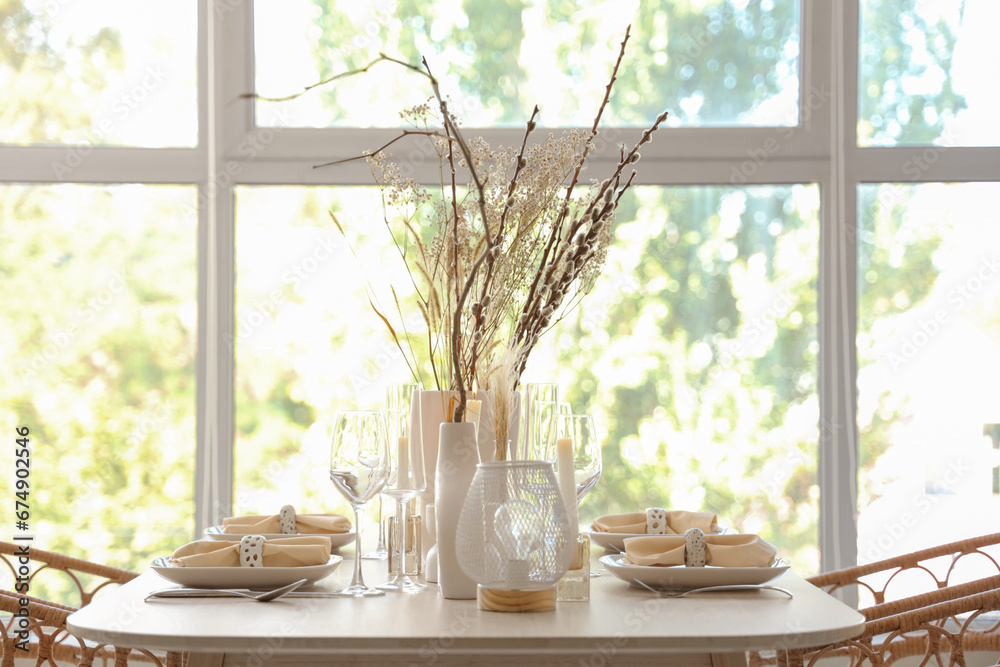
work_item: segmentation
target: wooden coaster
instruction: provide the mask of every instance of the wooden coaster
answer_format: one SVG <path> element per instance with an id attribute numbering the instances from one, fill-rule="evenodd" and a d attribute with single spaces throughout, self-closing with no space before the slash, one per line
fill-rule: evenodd
<path id="1" fill-rule="evenodd" d="M 544 589 L 533 589 L 529 590 L 488 588 L 477 586 L 477 596 L 479 608 L 487 611 L 508 612 L 532 612 L 551 611 L 555 609 L 556 601 L 556 591 L 555 587 Z"/>

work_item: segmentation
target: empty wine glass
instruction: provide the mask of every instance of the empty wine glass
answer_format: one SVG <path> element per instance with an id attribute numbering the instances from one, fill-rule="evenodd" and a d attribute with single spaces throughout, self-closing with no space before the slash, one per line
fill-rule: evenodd
<path id="1" fill-rule="evenodd" d="M 569 438 L 573 444 L 573 459 L 577 506 L 598 481 L 602 473 L 602 455 L 600 443 L 597 437 L 593 419 L 591 415 L 570 414 L 563 412 L 557 417 L 557 438 Z M 601 573 L 591 570 L 590 577 L 600 577 Z M 554 462 L 554 468 L 558 475 L 558 464 Z"/>
<path id="2" fill-rule="evenodd" d="M 393 411 L 405 411 L 408 417 L 410 410 L 410 405 L 414 389 L 422 389 L 422 385 L 410 383 L 391 384 L 386 387 L 386 406 L 387 416 Z M 368 560 L 386 560 L 388 556 L 388 550 L 386 544 L 386 532 L 384 520 L 382 494 L 378 495 L 378 516 L 379 538 L 378 544 L 375 550 L 363 555 L 362 558 Z M 396 436 L 392 433 L 392 423 L 391 419 L 386 423 L 389 430 L 389 447 L 390 465 L 389 478 L 385 487 L 396 486 L 397 460 Z"/>
<path id="3" fill-rule="evenodd" d="M 602 456 L 600 442 L 597 437 L 592 415 L 570 414 L 560 414 L 557 418 L 557 438 L 570 438 L 573 443 L 573 452 L 574 474 L 578 504 L 597 483 L 602 473 Z"/>
<path id="4" fill-rule="evenodd" d="M 368 588 L 364 583 L 361 571 L 361 513 L 365 506 L 378 496 L 389 479 L 390 462 L 385 411 L 337 411 L 334 420 L 329 474 L 334 485 L 353 507 L 355 512 L 356 542 L 355 570 L 351 585 L 339 592 L 339 596 L 364 597 L 384 595 L 383 591 Z"/>
<path id="5" fill-rule="evenodd" d="M 385 489 L 383 493 L 395 499 L 397 503 L 396 534 L 399 538 L 395 541 L 398 546 L 397 571 L 393 579 L 379 587 L 382 589 L 412 593 L 426 590 L 426 585 L 412 580 L 406 573 L 407 535 L 407 507 L 409 500 L 425 493 L 427 488 L 422 447 L 410 447 L 410 433 L 412 397 L 420 389 L 420 385 L 407 385 L 412 389 L 410 398 L 400 394 L 394 404 L 395 408 L 387 411 L 390 424 L 391 442 L 396 441 L 398 449 L 398 460 L 397 477 L 394 488 Z"/>
<path id="6" fill-rule="evenodd" d="M 524 403 L 523 434 L 523 446 L 518 458 L 526 460 L 546 460 L 550 455 L 549 446 L 554 446 L 554 439 L 549 429 L 553 412 L 558 412 L 558 385 L 551 383 L 529 383 L 525 385 Z"/>

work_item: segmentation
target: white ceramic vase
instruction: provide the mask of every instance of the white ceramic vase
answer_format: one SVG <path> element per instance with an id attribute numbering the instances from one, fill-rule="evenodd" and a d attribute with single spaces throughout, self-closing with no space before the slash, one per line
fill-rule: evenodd
<path id="1" fill-rule="evenodd" d="M 460 515 L 479 462 L 479 451 L 475 424 L 469 422 L 440 424 L 435 489 L 435 512 L 438 555 L 438 584 L 444 599 L 476 599 L 476 584 L 461 568 L 458 561 L 456 539 Z"/>
<path id="2" fill-rule="evenodd" d="M 457 397 L 457 392 L 449 391 L 425 390 L 419 392 L 419 399 L 413 410 L 419 413 L 419 432 L 415 427 L 412 432 L 420 434 L 421 444 L 423 450 L 427 488 L 426 492 L 420 497 L 421 514 L 427 516 L 426 508 L 434 503 L 439 433 L 440 425 L 446 421 L 446 413 L 453 397 Z M 427 559 L 428 553 L 435 542 L 434 532 L 430 525 L 430 519 L 426 519 L 423 523 L 421 549 L 425 573 L 429 572 Z"/>
<path id="3" fill-rule="evenodd" d="M 427 490 L 420 498 L 420 513 L 426 518 L 423 522 L 421 546 L 425 577 L 437 576 L 431 571 L 428 555 L 436 540 L 432 527 L 432 521 L 427 515 L 427 507 L 434 504 L 436 472 L 439 447 L 440 426 L 452 417 L 448 413 L 453 399 L 458 400 L 458 391 L 423 390 L 418 392 L 419 396 L 414 400 L 412 414 L 420 419 L 411 423 L 411 444 L 417 437 L 422 448 L 426 468 Z M 495 457 L 495 438 L 493 424 L 493 408 L 491 392 L 482 390 L 476 393 L 476 398 L 483 402 L 477 437 L 480 461 L 493 461 Z M 520 426 L 520 394 L 515 399 L 508 430 L 508 437 L 516 447 Z"/>

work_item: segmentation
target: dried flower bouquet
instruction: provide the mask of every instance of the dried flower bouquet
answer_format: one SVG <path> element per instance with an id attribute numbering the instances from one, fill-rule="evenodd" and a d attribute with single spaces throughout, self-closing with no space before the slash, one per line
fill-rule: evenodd
<path id="1" fill-rule="evenodd" d="M 425 59 L 419 67 L 383 55 L 365 68 L 337 76 L 356 74 L 385 59 L 426 76 L 433 91 L 432 101 L 400 113 L 411 127 L 380 148 L 353 159 L 366 158 L 382 191 L 386 223 L 412 280 L 416 303 L 428 329 L 416 336 L 405 329 L 403 307 L 393 288 L 394 314 L 372 303 L 415 376 L 419 377 L 417 349 L 425 346 L 436 387 L 460 392 L 453 419 L 462 421 L 468 391 L 474 386 L 491 390 L 494 397 L 494 424 L 497 443 L 506 443 L 511 401 L 530 354 L 544 332 L 568 314 L 591 288 L 602 269 L 610 243 L 617 205 L 634 180 L 641 150 L 668 115 L 663 112 L 631 148 L 620 147 L 618 164 L 605 179 L 580 186 L 580 174 L 593 149 L 600 119 L 608 103 L 630 37 L 627 30 L 602 101 L 589 130 L 574 129 L 536 141 L 538 106 L 534 108 L 519 146 L 491 148 L 482 138 L 465 139 Z M 440 163 L 441 185 L 427 189 L 402 173 L 383 151 L 396 141 L 416 134 L 432 142 Z M 497 460 L 506 459 L 505 447 L 498 447 Z M 468 175 L 468 183 L 459 183 L 459 170 Z M 390 220 L 389 211 L 396 211 L 399 221 Z"/>

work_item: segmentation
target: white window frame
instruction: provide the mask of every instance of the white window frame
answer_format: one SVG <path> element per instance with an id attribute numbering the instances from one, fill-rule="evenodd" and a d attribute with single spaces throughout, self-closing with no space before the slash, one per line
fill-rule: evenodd
<path id="1" fill-rule="evenodd" d="M 819 393 L 821 421 L 818 468 L 821 571 L 854 565 L 857 555 L 857 364 L 855 338 L 857 321 L 856 270 L 857 187 L 865 183 L 1000 181 L 1000 147 L 936 149 L 932 147 L 859 148 L 856 144 L 859 0 L 801 0 L 800 115 L 798 126 L 782 128 L 666 128 L 643 153 L 642 183 L 661 185 L 769 185 L 816 182 L 821 192 L 819 255 Z M 391 129 L 267 129 L 254 126 L 252 100 L 240 96 L 253 90 L 253 0 L 199 0 L 198 77 L 198 146 L 181 149 L 95 147 L 72 173 L 73 183 L 165 183 L 198 185 L 198 379 L 196 490 L 196 535 L 231 511 L 233 491 L 235 350 L 224 341 L 234 339 L 235 273 L 234 188 L 241 185 L 368 185 L 371 176 L 355 164 L 316 170 L 316 163 L 354 156 L 395 136 Z M 70 147 L 0 147 L 0 182 L 45 184 L 61 182 L 50 165 L 64 159 Z M 521 129 L 468 130 L 499 144 L 519 141 Z M 934 160 L 916 177 L 905 166 L 929 152 L 934 151 Z M 625 130 L 621 141 L 637 140 L 639 130 Z M 614 161 L 614 154 L 594 155 L 594 162 Z M 429 168 L 416 178 L 435 179 Z M 746 167 L 736 182 L 734 168 Z"/>

